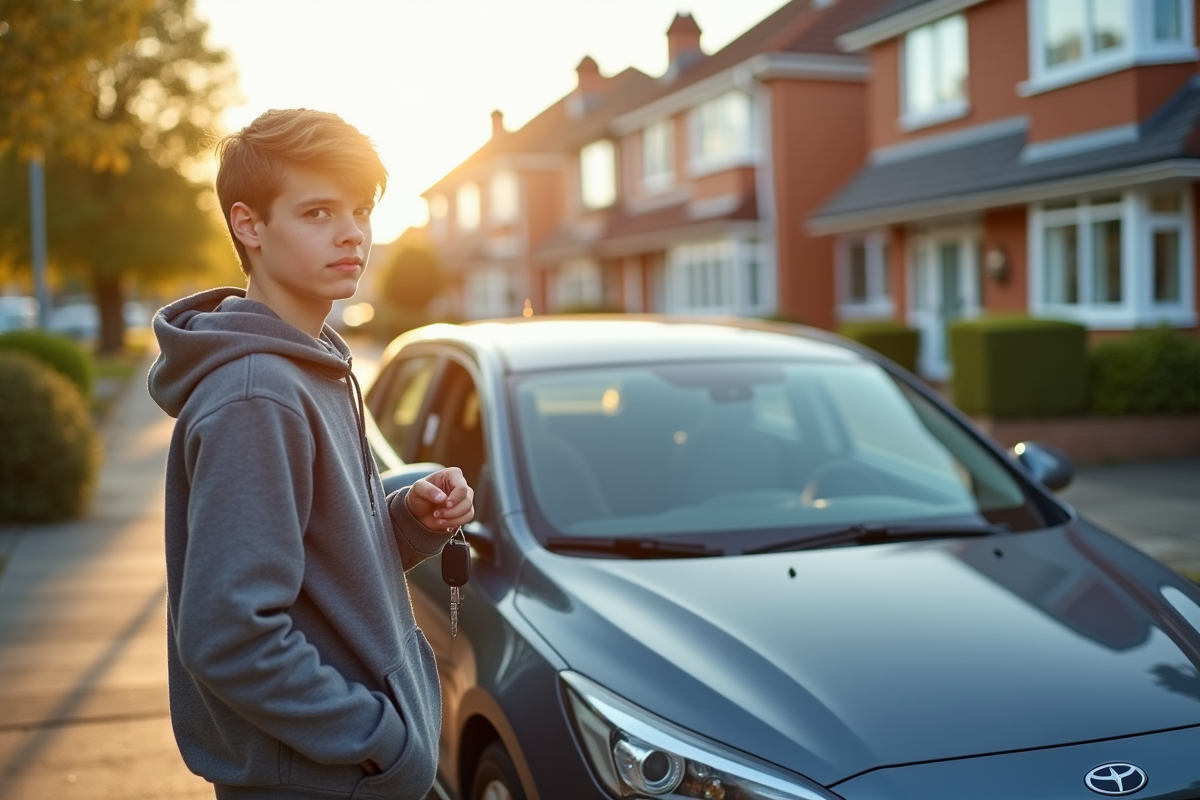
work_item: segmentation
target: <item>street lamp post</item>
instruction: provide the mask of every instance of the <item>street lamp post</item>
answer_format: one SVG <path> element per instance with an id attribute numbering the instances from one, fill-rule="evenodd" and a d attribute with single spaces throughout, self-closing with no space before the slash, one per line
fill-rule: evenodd
<path id="1" fill-rule="evenodd" d="M 31 236 L 32 264 L 38 308 L 39 327 L 44 330 L 48 328 L 50 305 L 50 300 L 46 280 L 47 243 L 44 169 L 43 158 L 40 154 L 30 159 L 29 166 L 31 218 Z"/>

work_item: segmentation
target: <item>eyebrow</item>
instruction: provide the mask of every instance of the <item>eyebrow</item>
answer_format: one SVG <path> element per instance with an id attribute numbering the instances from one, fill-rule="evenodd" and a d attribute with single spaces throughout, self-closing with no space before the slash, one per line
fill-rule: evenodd
<path id="1" fill-rule="evenodd" d="M 294 208 L 301 208 L 313 206 L 330 205 L 338 205 L 343 201 L 339 198 L 333 197 L 317 197 L 302 200 L 294 204 Z M 375 203 L 373 199 L 369 200 L 365 200 L 355 203 L 351 205 L 359 206 L 364 205 L 374 207 Z"/>

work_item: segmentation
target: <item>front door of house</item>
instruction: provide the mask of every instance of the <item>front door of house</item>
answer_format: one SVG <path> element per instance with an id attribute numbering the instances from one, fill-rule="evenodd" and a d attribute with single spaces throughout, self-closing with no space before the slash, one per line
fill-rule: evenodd
<path id="1" fill-rule="evenodd" d="M 914 252 L 915 268 L 912 272 L 910 317 L 922 336 L 918 368 L 924 376 L 936 380 L 946 380 L 952 374 L 948 332 L 951 325 L 959 319 L 974 317 L 979 313 L 978 235 L 972 230 L 955 229 L 930 233 L 916 238 Z"/>

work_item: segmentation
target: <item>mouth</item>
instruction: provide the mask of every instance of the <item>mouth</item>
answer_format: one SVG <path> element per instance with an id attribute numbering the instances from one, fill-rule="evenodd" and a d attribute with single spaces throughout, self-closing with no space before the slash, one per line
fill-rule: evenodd
<path id="1" fill-rule="evenodd" d="M 356 256 L 354 257 L 347 257 L 334 262 L 326 266 L 335 270 L 348 272 L 358 270 L 362 265 L 362 259 Z"/>

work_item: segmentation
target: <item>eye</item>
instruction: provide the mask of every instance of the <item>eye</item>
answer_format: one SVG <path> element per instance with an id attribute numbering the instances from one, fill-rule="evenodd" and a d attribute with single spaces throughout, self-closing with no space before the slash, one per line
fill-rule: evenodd
<path id="1" fill-rule="evenodd" d="M 355 210 L 355 215 L 363 217 L 370 217 L 373 212 L 373 207 L 361 207 Z"/>
<path id="2" fill-rule="evenodd" d="M 305 216 L 314 219 L 321 219 L 330 216 L 328 210 L 322 207 L 311 209 L 305 212 Z"/>

